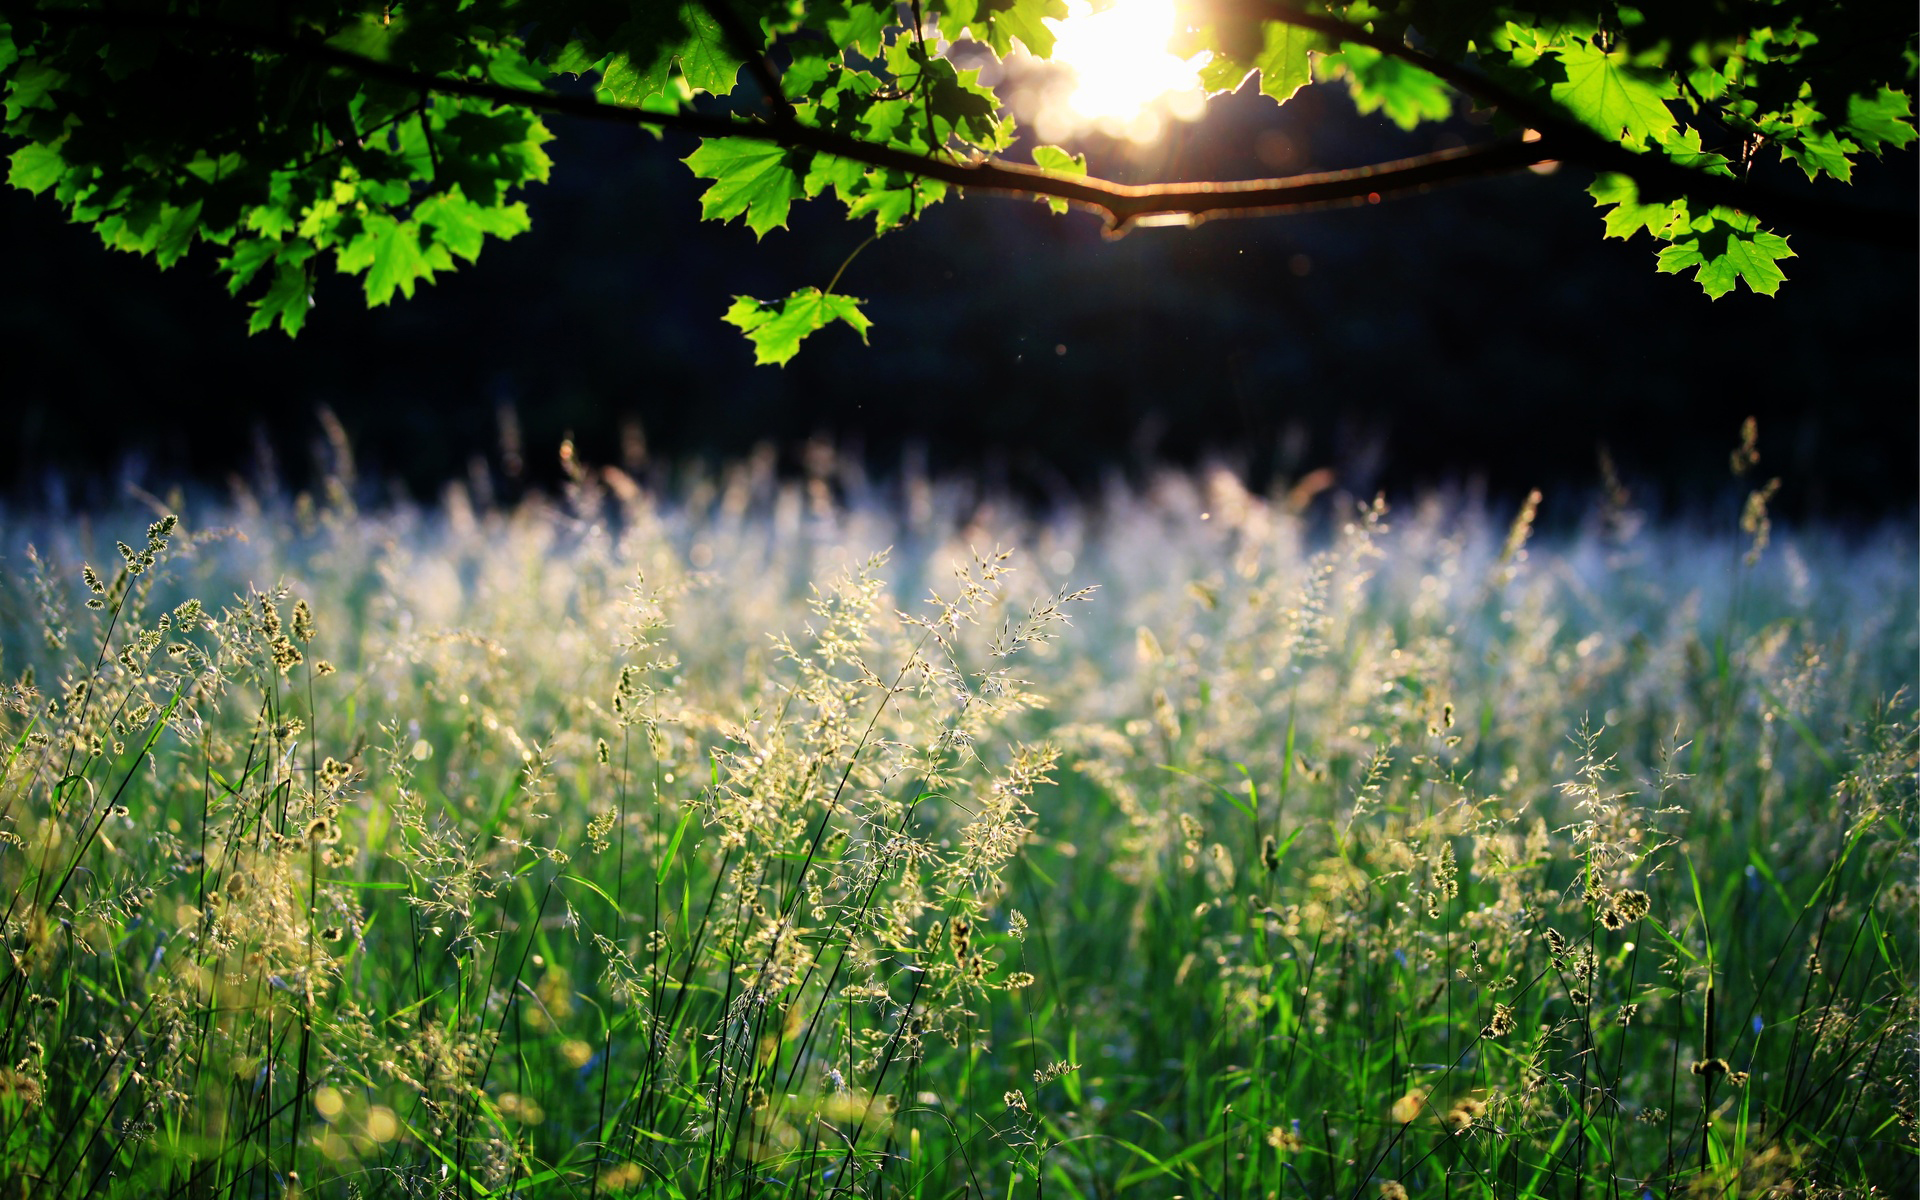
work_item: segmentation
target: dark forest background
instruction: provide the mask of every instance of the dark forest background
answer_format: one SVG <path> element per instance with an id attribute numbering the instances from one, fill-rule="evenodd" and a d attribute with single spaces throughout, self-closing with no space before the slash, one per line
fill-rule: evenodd
<path id="1" fill-rule="evenodd" d="M 921 452 L 934 472 L 976 472 L 1037 497 L 1087 492 L 1112 474 L 1220 457 L 1259 484 L 1331 465 L 1351 492 L 1475 483 L 1502 497 L 1531 487 L 1597 485 L 1602 448 L 1654 511 L 1689 511 L 1727 489 L 1726 455 L 1743 416 L 1759 418 L 1764 472 L 1787 478 L 1776 507 L 1790 515 L 1847 519 L 1910 518 L 1920 491 L 1915 255 L 1847 240 L 1843 230 L 1786 229 L 1799 253 L 1776 300 L 1741 291 L 1710 303 L 1691 280 L 1654 273 L 1652 241 L 1604 242 L 1583 171 L 1501 178 L 1364 208 L 1101 237 L 1095 218 L 989 196 L 953 201 L 863 251 L 839 287 L 868 301 L 872 345 L 839 327 L 814 337 L 786 369 L 752 366 L 750 345 L 719 318 L 734 293 L 770 297 L 826 282 L 866 234 L 825 201 L 796 207 L 792 228 L 766 237 L 698 221 L 698 182 L 679 161 L 692 144 L 554 118 L 554 180 L 528 193 L 535 229 L 406 301 L 368 312 L 352 283 L 327 276 L 304 334 L 246 336 L 244 304 L 225 295 L 204 247 L 171 272 L 103 249 L 47 200 L 4 188 L 0 496 L 30 506 L 99 505 L 136 483 L 149 489 L 252 472 L 267 450 L 290 486 L 305 484 L 321 405 L 339 415 L 366 478 L 428 496 L 481 455 L 498 465 L 503 412 L 518 423 L 529 487 L 553 476 L 563 435 L 590 461 L 634 464 L 641 430 L 652 463 L 731 458 L 770 442 L 792 463 L 807 439 L 826 436 L 882 474 Z M 1216 100 L 1207 118 L 1149 151 L 1092 143 L 1095 171 L 1123 178 L 1244 177 L 1349 166 L 1489 135 L 1466 119 L 1411 135 L 1353 112 L 1340 90 L 1316 85 L 1282 110 L 1249 95 Z M 1912 210 L 1914 158 L 1866 163 L 1844 200 Z M 1797 168 L 1769 164 L 1756 172 L 1776 187 L 1799 187 Z"/>

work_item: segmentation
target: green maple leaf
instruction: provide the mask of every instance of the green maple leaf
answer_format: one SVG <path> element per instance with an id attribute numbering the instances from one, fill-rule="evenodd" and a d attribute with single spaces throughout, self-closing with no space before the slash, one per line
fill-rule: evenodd
<path id="1" fill-rule="evenodd" d="M 1879 155 L 1884 144 L 1900 150 L 1920 137 L 1911 122 L 1912 103 L 1904 92 L 1883 86 L 1875 96 L 1857 95 L 1849 98 L 1845 129 L 1869 152 Z"/>
<path id="2" fill-rule="evenodd" d="M 261 299 L 251 302 L 254 311 L 249 320 L 248 330 L 251 335 L 269 329 L 277 322 L 287 335 L 297 336 L 313 303 L 306 271 L 300 265 L 283 261 L 278 267 L 268 291 Z"/>
<path id="3" fill-rule="evenodd" d="M 1430 73 L 1373 48 L 1352 43 L 1343 43 L 1339 52 L 1322 57 L 1321 70 L 1329 76 L 1344 68 L 1355 107 L 1363 114 L 1381 110 L 1402 129 L 1411 130 L 1424 120 L 1444 120 L 1451 112 L 1451 101 L 1441 81 Z"/>
<path id="4" fill-rule="evenodd" d="M 891 188 L 882 186 L 865 191 L 846 205 L 849 220 L 871 215 L 874 219 L 876 233 L 883 233 L 900 225 L 931 202 L 910 187 Z M 936 183 L 929 186 L 937 188 L 943 186 Z"/>
<path id="5" fill-rule="evenodd" d="M 669 62 L 649 59 L 637 61 L 629 53 L 621 52 L 611 57 L 602 72 L 597 92 L 601 98 L 619 104 L 632 106 L 660 93 L 665 86 L 670 70 Z"/>
<path id="6" fill-rule="evenodd" d="M 1689 86 L 1705 101 L 1716 101 L 1726 95 L 1728 88 L 1728 81 L 1723 73 L 1711 66 L 1701 65 L 1690 70 L 1686 76 Z"/>
<path id="7" fill-rule="evenodd" d="M 282 248 L 280 241 L 263 238 L 246 238 L 234 245 L 230 254 L 219 261 L 220 268 L 228 273 L 227 288 L 229 295 L 238 295 L 262 267 L 276 260 Z"/>
<path id="8" fill-rule="evenodd" d="M 1512 64 L 1524 70 L 1531 69 L 1554 48 L 1558 39 L 1554 33 L 1531 25 L 1509 20 L 1492 36 L 1492 45 L 1505 50 L 1511 56 Z"/>
<path id="9" fill-rule="evenodd" d="M 485 102 L 464 100 L 441 111 L 447 114 L 434 135 L 439 165 L 434 168 L 423 138 L 417 150 L 418 177 L 432 178 L 438 183 L 458 186 L 469 199 L 487 208 L 498 205 L 506 188 L 531 182 L 544 182 L 550 175 L 551 159 L 540 146 L 553 138 L 542 122 L 527 111 L 504 108 L 491 112 Z M 404 178 L 398 182 L 390 203 L 402 203 L 412 192 Z"/>
<path id="10" fill-rule="evenodd" d="M 792 200 L 805 194 L 802 179 L 796 170 L 790 152 L 777 144 L 744 138 L 708 138 L 684 160 L 697 177 L 715 180 L 702 197 L 702 218 L 723 221 L 745 213 L 745 222 L 759 238 L 773 228 L 784 227 Z"/>
<path id="11" fill-rule="evenodd" d="M 871 322 L 859 309 L 861 301 L 851 297 L 823 292 L 817 288 L 805 288 L 780 301 L 763 301 L 737 295 L 723 319 L 742 330 L 755 345 L 755 363 L 784 365 L 796 354 L 802 339 L 838 319 L 854 328 L 865 342 Z"/>
<path id="12" fill-rule="evenodd" d="M 256 204 L 246 210 L 240 223 L 243 229 L 277 240 L 295 231 L 299 224 L 298 206 L 293 195 L 293 176 L 287 172 L 276 172 L 271 178 L 265 203 Z"/>
<path id="13" fill-rule="evenodd" d="M 1773 296 L 1786 277 L 1776 262 L 1795 256 L 1784 237 L 1759 229 L 1756 218 L 1724 207 L 1716 207 L 1693 221 L 1657 254 L 1657 271 L 1669 274 L 1694 269 L 1694 279 L 1713 300 L 1729 292 L 1743 279 L 1754 292 Z"/>
<path id="14" fill-rule="evenodd" d="M 1611 204 L 1616 206 L 1604 216 L 1605 237 L 1626 240 L 1643 230 L 1658 236 L 1674 221 L 1676 206 L 1670 202 L 1640 202 L 1636 183 L 1632 178 L 1619 174 L 1601 174 L 1587 190 L 1599 206 Z"/>
<path id="15" fill-rule="evenodd" d="M 1032 157 L 1036 165 L 1052 173 L 1085 177 L 1088 171 L 1088 161 L 1085 154 L 1076 156 L 1059 147 L 1051 145 L 1041 145 L 1034 148 Z M 1060 197 L 1049 196 L 1044 198 L 1051 211 L 1058 215 L 1068 211 L 1068 202 Z"/>
<path id="16" fill-rule="evenodd" d="M 1308 52 L 1325 48 L 1324 41 L 1317 33 L 1280 22 L 1267 22 L 1264 28 L 1264 43 L 1255 63 L 1261 74 L 1261 92 L 1283 103 L 1311 81 L 1311 62 Z"/>
<path id="17" fill-rule="evenodd" d="M 941 36 L 948 41 L 957 41 L 963 33 L 969 32 L 969 27 L 975 20 L 981 0 L 946 0 L 940 9 L 939 26 Z"/>
<path id="18" fill-rule="evenodd" d="M 875 217 L 876 234 L 886 232 L 902 223 L 911 216 L 944 198 L 947 185 L 938 181 L 907 177 L 889 170 L 878 169 L 865 173 L 862 187 L 854 198 L 846 202 L 849 220 L 869 215 Z"/>
<path id="19" fill-rule="evenodd" d="M 162 270 L 171 266 L 185 254 L 199 231 L 201 202 L 197 200 L 181 207 L 164 201 L 149 201 L 132 203 L 122 210 L 102 217 L 94 225 L 104 244 L 115 249 L 142 255 L 152 254 Z"/>
<path id="20" fill-rule="evenodd" d="M 1316 33 L 1275 20 L 1259 24 L 1255 43 L 1256 30 L 1243 22 L 1227 20 L 1178 38 L 1173 52 L 1183 55 L 1204 51 L 1210 55 L 1198 70 L 1199 81 L 1210 96 L 1236 91 L 1257 71 L 1261 77 L 1261 91 L 1282 104 L 1314 78 L 1310 51 L 1326 51 L 1326 41 Z"/>
<path id="21" fill-rule="evenodd" d="M 938 181 L 912 177 L 897 171 L 870 167 L 855 160 L 821 154 L 815 156 L 802 182 L 803 193 L 808 199 L 822 194 L 830 188 L 846 207 L 849 220 L 871 215 L 875 219 L 876 233 L 884 233 L 900 224 L 909 217 L 944 198 L 948 186 Z"/>
<path id="22" fill-rule="evenodd" d="M 453 263 L 447 248 L 436 242 L 422 243 L 420 223 L 416 220 L 400 221 L 386 213 L 369 213 L 360 232 L 336 253 L 336 267 L 344 273 L 366 272 L 364 288 L 369 308 L 387 305 L 396 290 L 411 300 L 417 281 L 432 282 L 435 271 L 452 269 Z"/>
<path id="23" fill-rule="evenodd" d="M 67 73 L 34 58 L 19 63 L 10 75 L 5 104 L 5 116 L 10 121 L 17 120 L 26 110 L 38 108 L 51 110 L 56 108 L 50 94 L 68 81 Z"/>
<path id="24" fill-rule="evenodd" d="M 791 101 L 820 100 L 830 88 L 830 80 L 842 67 L 837 57 L 823 47 L 811 43 L 793 47 L 791 58 L 786 68 L 781 72 L 780 81 L 783 94 Z"/>
<path id="25" fill-rule="evenodd" d="M 455 187 L 421 202 L 414 212 L 420 225 L 432 228 L 434 240 L 453 254 L 470 262 L 477 261 L 485 235 L 490 235 L 505 240 L 528 230 L 531 226 L 526 204 L 518 202 L 496 206 L 483 206 L 468 199 Z"/>
<path id="26" fill-rule="evenodd" d="M 1859 147 L 1853 142 L 1840 139 L 1830 130 L 1823 130 L 1816 133 L 1804 133 L 1795 140 L 1781 142 L 1782 158 L 1789 158 L 1800 166 L 1810 181 L 1816 180 L 1822 171 L 1844 182 L 1850 182 L 1852 164 L 1848 155 L 1858 151 Z"/>
<path id="27" fill-rule="evenodd" d="M 435 271 L 453 269 L 452 257 L 444 245 L 423 241 L 419 222 L 393 222 L 377 245 L 374 261 L 367 274 L 365 288 L 370 308 L 387 304 L 397 288 L 408 300 L 413 297 L 416 283 L 420 281 L 432 283 Z"/>
<path id="28" fill-rule="evenodd" d="M 539 92 L 544 87 L 542 71 L 514 49 L 502 47 L 495 49 L 487 62 L 487 72 L 491 80 L 506 87 Z"/>
<path id="29" fill-rule="evenodd" d="M 585 41 L 576 38 L 566 41 L 546 66 L 555 74 L 565 74 L 576 78 L 590 71 L 602 71 L 610 56 L 598 52 L 598 47 L 590 47 Z"/>
<path id="30" fill-rule="evenodd" d="M 327 39 L 327 45 L 371 60 L 383 62 L 390 60 L 395 46 L 406 32 L 407 21 L 404 16 L 384 12 L 380 13 L 362 12 L 342 30 Z"/>
<path id="31" fill-rule="evenodd" d="M 681 18 L 687 28 L 687 37 L 672 51 L 682 73 L 692 88 L 718 95 L 730 94 L 744 60 L 734 54 L 719 24 L 705 5 L 696 3 L 681 6 Z"/>
<path id="32" fill-rule="evenodd" d="M 901 87 L 914 93 L 913 101 L 891 101 L 900 107 L 897 114 L 883 117 L 881 112 L 871 113 L 867 123 L 877 136 L 896 138 L 903 135 L 924 151 L 928 137 L 937 145 L 944 145 L 951 135 L 987 150 L 1002 150 L 1011 139 L 997 118 L 998 98 L 991 88 L 978 83 L 979 69 L 958 70 L 947 58 L 931 55 L 917 42 L 907 37 L 897 40 L 889 50 L 887 67 Z M 842 93 L 842 106 L 851 98 Z"/>
<path id="33" fill-rule="evenodd" d="M 1723 155 L 1702 149 L 1701 136 L 1698 130 L 1689 128 L 1671 132 L 1661 140 L 1662 150 L 1677 165 L 1709 174 L 1730 178 L 1734 175 L 1730 161 Z"/>
<path id="34" fill-rule="evenodd" d="M 931 64 L 930 85 L 925 91 L 925 107 L 934 117 L 936 138 L 944 137 L 949 132 L 974 145 L 996 151 L 1005 149 L 1011 141 L 1011 131 L 997 119 L 998 98 L 992 89 L 979 83 L 979 69 L 957 70 L 942 57 Z"/>
<path id="35" fill-rule="evenodd" d="M 1604 53 L 1585 40 L 1554 48 L 1568 76 L 1565 81 L 1553 84 L 1549 93 L 1575 117 L 1608 138 L 1636 148 L 1651 140 L 1660 141 L 1678 122 L 1664 101 L 1678 94 L 1671 77 L 1651 78 L 1629 66 L 1624 52 Z"/>
<path id="36" fill-rule="evenodd" d="M 921 136 L 923 125 L 911 119 L 917 114 L 907 98 L 863 102 L 859 107 L 858 121 L 870 139 L 882 142 L 904 142 L 914 149 L 924 149 L 924 142 Z M 843 102 L 842 109 L 846 110 L 849 106 Z"/>
<path id="37" fill-rule="evenodd" d="M 1044 17 L 1065 18 L 1068 14 L 1067 6 L 1060 0 L 1015 0 L 994 16 L 995 43 L 1015 38 L 1033 55 L 1042 59 L 1050 57 L 1057 38 L 1052 29 L 1043 22 Z M 1004 55 L 1011 46 L 995 45 L 996 53 Z"/>
<path id="38" fill-rule="evenodd" d="M 623 24 L 612 39 L 623 48 L 611 57 L 602 73 L 600 92 L 615 103 L 634 105 L 663 92 L 675 64 L 690 87 L 722 96 L 731 92 L 743 60 L 735 55 L 717 21 L 703 4 L 689 3 L 675 7 L 662 4 L 636 6 L 643 15 Z"/>
<path id="39" fill-rule="evenodd" d="M 1065 0 L 949 0 L 940 21 L 941 34 L 949 40 L 957 40 L 963 31 L 986 44 L 1002 59 L 1009 54 L 1016 39 L 1034 56 L 1042 59 L 1050 57 L 1056 38 L 1051 28 L 1044 23 L 1044 18 L 1063 19 L 1069 14 Z"/>
<path id="40" fill-rule="evenodd" d="M 823 27 L 833 45 L 845 48 L 870 59 L 880 57 L 883 30 L 894 21 L 894 5 L 887 0 L 828 0 L 824 3 L 809 4 L 807 22 L 810 26 Z"/>
<path id="41" fill-rule="evenodd" d="M 803 180 L 803 194 L 808 198 L 817 197 L 830 187 L 843 202 L 850 204 L 865 180 L 869 170 L 867 165 L 856 160 L 825 154 L 817 154 Z"/>
<path id="42" fill-rule="evenodd" d="M 66 164 L 57 146 L 31 143 L 16 151 L 10 156 L 9 183 L 36 195 L 57 183 L 66 171 Z"/>
<path id="43" fill-rule="evenodd" d="M 1255 68 L 1216 50 L 1198 72 L 1198 80 L 1209 96 L 1235 92 L 1254 72 Z"/>

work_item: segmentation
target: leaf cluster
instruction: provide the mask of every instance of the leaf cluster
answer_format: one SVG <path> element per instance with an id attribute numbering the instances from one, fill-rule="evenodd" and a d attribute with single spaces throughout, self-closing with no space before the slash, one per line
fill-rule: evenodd
<path id="1" fill-rule="evenodd" d="M 294 0 L 272 6 L 184 1 L 0 0 L 0 68 L 12 184 L 53 198 L 108 245 L 173 265 L 199 240 L 214 244 L 230 292 L 249 295 L 251 330 L 302 328 L 322 264 L 361 278 L 369 305 L 382 305 L 529 227 L 521 188 L 549 178 L 545 114 L 563 112 L 703 135 L 686 165 L 707 181 L 702 217 L 743 221 L 758 237 L 785 225 L 794 202 L 830 197 L 881 236 L 966 186 L 1102 211 L 1116 234 L 1143 217 L 1285 212 L 1558 159 L 1594 168 L 1607 237 L 1654 236 L 1661 272 L 1689 271 L 1710 297 L 1746 286 L 1772 295 L 1793 252 L 1771 223 L 1833 214 L 1756 185 L 1756 167 L 1789 162 L 1809 179 L 1849 182 L 1856 158 L 1911 146 L 1916 21 L 1909 6 L 1788 0 L 1738 5 L 1692 0 L 1653 6 L 1414 1 L 1183 0 L 1177 50 L 1208 55 L 1200 78 L 1212 95 L 1253 84 L 1279 104 L 1313 81 L 1344 83 L 1360 113 L 1379 112 L 1408 130 L 1470 109 L 1491 110 L 1495 144 L 1342 176 L 1128 188 L 1090 176 L 1084 156 L 1024 143 L 1001 93 L 947 52 L 969 41 L 998 56 L 1051 54 L 1065 0 L 524 0 L 476 0 L 456 6 Z M 742 300 L 726 316 L 755 340 L 757 361 L 785 363 L 806 334 L 838 319 L 865 333 L 858 302 L 827 287 L 769 302 Z"/>

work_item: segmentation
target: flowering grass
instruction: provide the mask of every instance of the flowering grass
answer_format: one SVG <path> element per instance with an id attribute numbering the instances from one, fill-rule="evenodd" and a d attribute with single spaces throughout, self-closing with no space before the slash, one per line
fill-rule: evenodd
<path id="1" fill-rule="evenodd" d="M 663 498 L 578 464 L 561 499 L 358 514 L 346 499 L 184 510 L 115 549 L 149 517 L 0 527 L 1 839 L 0 1196 L 1316 1197 L 1910 1195 L 1916 1183 L 1915 550 L 1909 533 L 1848 538 L 1769 529 L 1763 495 L 1722 533 L 1640 529 L 1618 505 L 1562 539 L 1443 504 L 1350 506 L 1330 524 L 1216 474 L 1113 495 L 1098 509 L 1018 519 L 919 483 L 888 499 L 835 500 L 827 475 L 789 486 L 745 467 Z"/>

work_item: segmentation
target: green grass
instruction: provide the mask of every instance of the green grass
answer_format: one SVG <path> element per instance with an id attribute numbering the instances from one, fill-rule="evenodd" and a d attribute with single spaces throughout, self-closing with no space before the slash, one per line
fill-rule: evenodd
<path id="1" fill-rule="evenodd" d="M 1329 530 L 1219 474 L 1028 522 L 971 514 L 945 493 L 852 508 L 740 473 L 662 501 L 579 474 L 562 501 L 360 515 L 344 503 L 187 512 L 117 553 L 145 517 L 0 527 L 1 879 L 7 957 L 0 965 L 0 1196 L 1316 1197 L 1910 1194 L 1916 1182 L 1915 554 L 1911 537 L 1778 532 L 1753 562 L 1754 533 L 1643 530 L 1615 519 L 1559 541 L 1430 502 L 1403 514 L 1366 506 Z"/>

